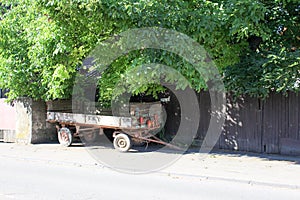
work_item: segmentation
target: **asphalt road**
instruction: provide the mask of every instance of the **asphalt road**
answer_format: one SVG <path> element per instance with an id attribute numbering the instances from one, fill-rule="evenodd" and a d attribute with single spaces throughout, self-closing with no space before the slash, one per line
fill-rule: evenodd
<path id="1" fill-rule="evenodd" d="M 238 182 L 222 180 L 212 180 L 194 176 L 180 176 L 164 173 L 154 173 L 139 175 L 135 175 L 122 173 L 111 170 L 102 166 L 91 167 L 80 165 L 68 165 L 57 163 L 47 162 L 36 159 L 22 159 L 7 155 L 1 157 L 0 168 L 0 200 L 15 199 L 29 200 L 36 199 L 77 199 L 84 200 L 99 199 L 103 200 L 110 199 L 141 199 L 145 200 L 150 199 L 170 199 L 174 200 L 179 199 L 197 200 L 202 199 L 220 199 L 224 200 L 228 199 L 232 200 L 237 199 L 290 199 L 300 199 L 300 193 L 299 189 L 275 187 L 271 185 L 257 185 L 245 182 Z"/>

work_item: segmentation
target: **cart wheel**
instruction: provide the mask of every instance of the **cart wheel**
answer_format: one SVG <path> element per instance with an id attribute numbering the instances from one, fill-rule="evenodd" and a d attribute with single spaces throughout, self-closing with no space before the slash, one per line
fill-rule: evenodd
<path id="1" fill-rule="evenodd" d="M 121 152 L 125 152 L 129 150 L 130 149 L 132 144 L 131 145 L 131 140 L 129 136 L 125 134 L 121 133 L 117 135 L 116 135 L 113 141 L 114 148 Z"/>
<path id="2" fill-rule="evenodd" d="M 63 127 L 65 128 L 61 128 L 58 132 L 58 139 L 60 144 L 67 147 L 71 145 L 72 143 L 73 137 L 72 139 L 72 134 L 70 130 L 70 129 Z"/>
<path id="3" fill-rule="evenodd" d="M 82 138 L 84 143 L 91 143 L 95 141 L 96 141 L 96 140 L 98 136 L 98 132 L 96 131 L 88 131 L 90 132 L 86 132 L 82 134 Z"/>

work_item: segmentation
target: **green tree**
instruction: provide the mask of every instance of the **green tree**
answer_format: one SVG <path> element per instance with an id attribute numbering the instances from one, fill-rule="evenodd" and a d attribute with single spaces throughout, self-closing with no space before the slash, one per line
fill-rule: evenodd
<path id="1" fill-rule="evenodd" d="M 225 68 L 225 82 L 228 90 L 237 95 L 248 94 L 251 96 L 266 98 L 271 91 L 286 93 L 288 91 L 299 91 L 300 71 L 300 3 L 297 1 L 263 1 L 267 10 L 265 14 L 264 21 L 268 35 L 263 39 L 259 37 L 254 37 L 250 38 L 250 42 L 252 51 L 244 53 L 241 57 L 241 61 L 234 65 L 230 65 Z"/>
<path id="2" fill-rule="evenodd" d="M 122 1 L 110 0 L 67 0 L 20 0 L 5 2 L 1 4 L 11 9 L 3 9 L 0 27 L 0 87 L 10 89 L 9 98 L 14 99 L 20 96 L 27 96 L 37 99 L 45 100 L 70 97 L 75 76 L 82 63 L 82 61 L 99 42 L 132 28 L 153 27 L 162 27 L 182 32 L 204 46 L 224 76 L 224 80 L 228 89 L 238 95 L 246 93 L 251 95 L 265 97 L 270 90 L 282 91 L 299 89 L 295 85 L 299 77 L 299 3 L 295 0 L 262 0 L 258 1 L 246 0 L 242 1 L 238 0 L 215 1 L 195 0 L 188 1 L 176 0 L 171 1 L 167 0 L 158 1 L 150 0 L 126 0 Z M 198 91 L 206 88 L 205 82 L 189 63 L 176 55 L 160 50 L 146 49 L 141 51 L 134 51 L 117 59 L 103 75 L 99 83 L 100 87 L 99 95 L 101 101 L 109 101 L 112 97 L 112 89 L 125 73 L 144 63 L 156 62 L 173 67 L 187 78 L 194 89 Z M 145 92 L 152 94 L 162 91 L 162 87 L 155 85 L 147 85 L 131 91 L 135 94 Z M 142 75 L 136 77 L 136 81 L 145 79 Z"/>

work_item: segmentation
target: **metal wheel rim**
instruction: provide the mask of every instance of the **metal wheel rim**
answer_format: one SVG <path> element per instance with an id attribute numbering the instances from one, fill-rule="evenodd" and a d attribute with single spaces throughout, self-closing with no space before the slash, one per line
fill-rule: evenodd
<path id="1" fill-rule="evenodd" d="M 60 132 L 60 136 L 62 141 L 66 143 L 70 141 L 69 134 L 65 131 L 64 130 Z"/>
<path id="2" fill-rule="evenodd" d="M 117 143 L 118 147 L 121 148 L 126 148 L 127 144 L 128 146 L 126 139 L 122 138 L 118 138 Z"/>

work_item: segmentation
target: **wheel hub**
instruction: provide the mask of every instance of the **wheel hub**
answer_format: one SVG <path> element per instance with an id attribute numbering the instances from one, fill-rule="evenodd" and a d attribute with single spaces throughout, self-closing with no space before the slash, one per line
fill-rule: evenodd
<path id="1" fill-rule="evenodd" d="M 68 134 L 65 132 L 61 132 L 61 134 L 63 141 L 68 142 L 69 140 Z"/>
<path id="2" fill-rule="evenodd" d="M 126 141 L 124 139 L 120 139 L 118 142 L 119 147 L 123 148 L 126 147 Z"/>

